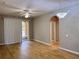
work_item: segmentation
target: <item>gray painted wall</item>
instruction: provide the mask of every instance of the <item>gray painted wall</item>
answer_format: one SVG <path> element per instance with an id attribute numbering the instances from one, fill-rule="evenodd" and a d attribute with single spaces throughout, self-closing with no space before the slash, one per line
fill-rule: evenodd
<path id="1" fill-rule="evenodd" d="M 33 24 L 34 22 L 33 28 L 34 26 L 34 39 L 42 41 L 48 43 L 50 43 L 50 18 L 54 15 L 56 15 L 56 13 L 64 11 L 65 13 L 67 9 L 69 11 L 67 16 L 65 18 L 61 19 L 60 20 L 60 27 L 58 28 L 60 28 L 59 32 L 61 33 L 59 33 L 60 37 L 59 35 L 60 39 L 60 47 L 62 47 L 70 50 L 79 52 L 79 32 L 78 34 L 79 30 L 79 5 L 76 5 L 68 8 L 67 8 L 56 11 L 53 13 L 54 12 L 45 15 L 41 15 L 41 16 L 35 18 Z M 68 37 L 66 37 L 66 34 L 68 34 Z"/>
<path id="2" fill-rule="evenodd" d="M 33 40 L 33 19 L 34 18 L 30 19 L 29 24 L 29 40 Z"/>
<path id="3" fill-rule="evenodd" d="M 70 50 L 79 52 L 79 5 L 75 6 L 68 9 L 70 10 L 68 14 L 64 19 L 60 20 L 60 43 L 61 47 L 65 48 Z M 65 36 L 68 35 L 68 37 Z"/>
<path id="4" fill-rule="evenodd" d="M 0 43 L 1 45 L 4 41 L 4 20 L 2 16 L 0 16 Z"/>
<path id="5" fill-rule="evenodd" d="M 34 30 L 34 39 L 42 41 L 48 43 L 50 43 L 50 21 L 51 17 L 55 14 L 52 13 L 47 14 L 43 15 L 42 15 L 38 17 L 35 18 L 33 22 L 34 26 L 33 24 Z"/>

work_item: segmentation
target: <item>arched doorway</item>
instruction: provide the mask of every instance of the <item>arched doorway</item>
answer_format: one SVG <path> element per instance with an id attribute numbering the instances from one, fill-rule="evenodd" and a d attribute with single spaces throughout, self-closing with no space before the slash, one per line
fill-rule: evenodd
<path id="1" fill-rule="evenodd" d="M 52 46 L 52 47 L 57 48 L 59 47 L 59 18 L 57 16 L 53 16 L 50 21 L 50 38 Z"/>

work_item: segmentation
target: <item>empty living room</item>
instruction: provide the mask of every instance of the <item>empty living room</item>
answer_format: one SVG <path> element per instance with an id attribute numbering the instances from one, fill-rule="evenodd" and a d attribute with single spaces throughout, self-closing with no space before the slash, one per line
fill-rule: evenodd
<path id="1" fill-rule="evenodd" d="M 0 59 L 79 59 L 79 0 L 0 0 Z"/>

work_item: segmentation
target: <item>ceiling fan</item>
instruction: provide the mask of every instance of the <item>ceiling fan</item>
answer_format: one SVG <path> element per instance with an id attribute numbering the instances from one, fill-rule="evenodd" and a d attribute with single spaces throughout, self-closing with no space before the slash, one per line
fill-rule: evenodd
<path id="1" fill-rule="evenodd" d="M 25 16 L 25 18 L 31 17 L 32 14 L 34 13 L 40 13 L 41 12 L 44 12 L 40 10 L 33 10 L 33 9 L 31 9 L 31 3 L 29 3 L 29 5 L 27 6 L 27 8 L 23 10 L 19 8 L 11 5 L 9 5 L 9 3 L 6 2 L 6 0 L 2 0 L 2 2 L 0 2 L 0 5 L 5 6 L 5 7 L 12 9 L 16 11 L 15 13 L 21 16 Z M 29 1 L 29 2 L 31 2 Z"/>

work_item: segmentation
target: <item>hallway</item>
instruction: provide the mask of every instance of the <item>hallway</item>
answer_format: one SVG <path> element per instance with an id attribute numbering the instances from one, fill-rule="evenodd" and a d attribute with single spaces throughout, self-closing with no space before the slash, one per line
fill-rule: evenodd
<path id="1" fill-rule="evenodd" d="M 79 56 L 73 55 L 67 52 L 63 51 L 59 49 L 57 50 L 56 48 L 56 50 L 51 47 L 47 46 L 37 42 L 33 41 L 25 41 L 21 44 L 15 44 L 3 46 L 0 46 L 0 59 L 79 59 Z"/>

